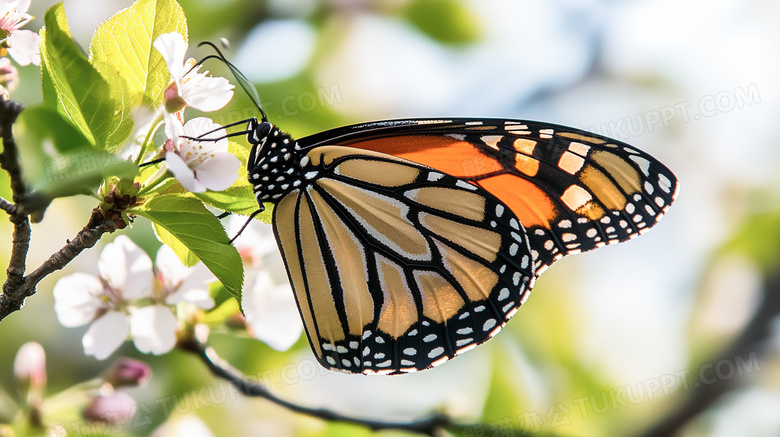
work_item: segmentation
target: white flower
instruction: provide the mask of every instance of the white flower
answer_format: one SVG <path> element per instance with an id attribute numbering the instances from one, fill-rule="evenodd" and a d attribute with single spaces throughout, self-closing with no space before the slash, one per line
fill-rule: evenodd
<path id="1" fill-rule="evenodd" d="M 161 54 L 167 65 L 172 81 L 165 93 L 165 104 L 167 112 L 175 112 L 187 105 L 204 112 L 210 112 L 218 110 L 225 106 L 233 96 L 233 86 L 225 78 L 208 76 L 208 70 L 202 73 L 198 72 L 201 66 L 196 66 L 196 61 L 192 58 L 185 60 L 187 45 L 182 35 L 176 32 L 160 35 L 152 44 Z"/>
<path id="2" fill-rule="evenodd" d="M 156 258 L 157 278 L 162 287 L 162 294 L 164 295 L 166 304 L 175 305 L 181 302 L 188 302 L 200 308 L 205 309 L 213 308 L 215 302 L 210 295 L 208 284 L 215 281 L 216 277 L 201 262 L 190 268 L 183 265 L 172 249 L 164 244 L 159 250 Z"/>
<path id="3" fill-rule="evenodd" d="M 151 353 L 157 355 L 164 354 L 172 350 L 176 343 L 176 335 L 177 319 L 169 307 L 157 304 L 144 307 L 133 310 L 130 322 L 130 333 L 137 349 L 143 353 Z"/>
<path id="4" fill-rule="evenodd" d="M 235 240 L 233 244 L 241 256 L 245 266 L 255 269 L 261 269 L 269 273 L 275 285 L 288 284 L 286 269 L 270 224 L 253 219 L 250 223 Z M 235 235 L 246 222 L 247 216 L 233 215 L 228 219 L 227 228 L 229 236 Z"/>
<path id="5" fill-rule="evenodd" d="M 164 423 L 153 432 L 152 437 L 214 437 L 214 433 L 205 425 L 201 419 L 194 415 L 190 415 L 173 417 Z"/>
<path id="6" fill-rule="evenodd" d="M 242 294 L 242 304 L 249 329 L 249 333 L 256 338 L 264 342 L 274 349 L 280 351 L 286 351 L 297 342 L 303 330 L 303 325 L 294 299 L 292 287 L 288 284 L 275 285 L 267 272 L 255 270 L 247 272 L 247 282 Z"/>
<path id="7" fill-rule="evenodd" d="M 279 351 L 286 351 L 297 341 L 303 331 L 303 327 L 293 293 L 287 277 L 285 267 L 274 238 L 271 226 L 253 219 L 250 224 L 233 243 L 241 255 L 246 269 L 246 279 L 242 297 L 242 306 L 251 335 Z M 228 229 L 231 235 L 237 232 L 247 219 L 242 216 L 233 216 L 228 223 Z"/>
<path id="8" fill-rule="evenodd" d="M 122 344 L 130 334 L 138 351 L 160 355 L 168 352 L 176 345 L 177 318 L 171 307 L 181 302 L 187 302 L 205 309 L 213 307 L 214 303 L 208 292 L 208 283 L 216 279 L 201 263 L 189 269 L 183 266 L 170 248 L 163 246 L 157 255 L 157 286 L 151 262 L 146 253 L 125 236 L 120 236 L 104 248 L 98 263 L 99 277 L 77 272 L 58 281 L 54 288 L 55 310 L 61 323 L 68 328 L 91 324 L 82 340 L 86 354 L 99 359 L 105 359 Z"/>
<path id="9" fill-rule="evenodd" d="M 124 342 L 130 330 L 130 314 L 128 306 L 129 301 L 142 298 L 151 297 L 153 278 L 152 263 L 148 256 L 126 236 L 121 235 L 104 247 L 98 262 L 99 277 L 81 273 L 77 273 L 61 278 L 54 287 L 55 311 L 62 326 L 75 327 L 91 323 L 82 340 L 85 353 L 101 360 L 106 358 Z"/>
<path id="10" fill-rule="evenodd" d="M 35 65 L 40 65 L 40 55 L 38 46 L 39 38 L 37 33 L 27 30 L 20 30 L 20 28 L 30 21 L 33 17 L 27 13 L 30 5 L 30 0 L 2 0 L 0 5 L 0 36 L 3 40 L 3 47 L 7 48 L 9 54 L 21 65 L 27 65 L 31 63 Z"/>
<path id="11" fill-rule="evenodd" d="M 195 193 L 203 192 L 207 190 L 220 191 L 228 188 L 238 179 L 238 171 L 241 165 L 239 159 L 227 151 L 228 143 L 226 137 L 216 141 L 196 141 L 181 137 L 197 138 L 204 133 L 217 129 L 209 137 L 225 137 L 226 131 L 221 126 L 204 117 L 193 118 L 183 125 L 174 114 L 165 113 L 166 129 L 170 141 L 166 142 L 166 151 L 165 158 L 167 166 L 175 177 L 185 189 Z"/>

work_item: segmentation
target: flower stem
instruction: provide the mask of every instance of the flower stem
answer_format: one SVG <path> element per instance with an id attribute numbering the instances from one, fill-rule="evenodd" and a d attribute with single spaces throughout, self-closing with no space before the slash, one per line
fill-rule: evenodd
<path id="1" fill-rule="evenodd" d="M 147 180 L 137 194 L 138 197 L 143 197 L 150 191 L 154 188 L 170 178 L 169 173 L 167 169 L 160 168 L 160 169 L 147 179 Z"/>
<path id="2" fill-rule="evenodd" d="M 140 165 L 144 155 L 147 147 L 151 141 L 153 136 L 159 128 L 163 120 L 163 116 L 161 110 L 157 115 L 152 124 L 152 128 L 148 131 L 146 136 L 142 144 L 135 162 L 136 165 Z"/>

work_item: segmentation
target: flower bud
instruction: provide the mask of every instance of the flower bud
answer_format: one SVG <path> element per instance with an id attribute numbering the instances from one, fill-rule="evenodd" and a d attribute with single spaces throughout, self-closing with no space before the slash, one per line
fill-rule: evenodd
<path id="1" fill-rule="evenodd" d="M 10 59 L 6 58 L 0 58 L 0 86 L 4 87 L 8 92 L 13 92 L 19 84 L 18 72 L 15 66 L 12 65 Z"/>
<path id="2" fill-rule="evenodd" d="M 136 413 L 138 408 L 137 404 L 133 398 L 124 392 L 115 392 L 108 395 L 102 395 L 95 397 L 89 405 L 82 411 L 82 415 L 85 419 L 113 424 L 123 424 L 128 422 Z"/>
<path id="3" fill-rule="evenodd" d="M 145 362 L 129 358 L 121 357 L 114 362 L 102 375 L 103 380 L 111 385 L 115 388 L 124 387 L 134 387 L 143 385 L 151 378 L 151 369 Z"/>
<path id="4" fill-rule="evenodd" d="M 33 342 L 27 342 L 18 351 L 14 361 L 14 375 L 23 385 L 29 391 L 35 391 L 42 394 L 44 388 L 46 384 L 46 372 L 45 353 L 43 348 L 39 343 Z"/>

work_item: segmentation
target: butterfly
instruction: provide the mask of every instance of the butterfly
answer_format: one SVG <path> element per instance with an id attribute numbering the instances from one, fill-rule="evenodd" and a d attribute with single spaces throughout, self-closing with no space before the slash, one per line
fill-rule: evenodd
<path id="1" fill-rule="evenodd" d="M 497 334 L 528 297 L 537 276 L 561 257 L 632 239 L 655 225 L 677 197 L 678 183 L 672 172 L 652 156 L 624 143 L 592 133 L 548 123 L 495 119 L 415 119 L 380 121 L 337 128 L 295 140 L 264 118 L 250 120 L 246 133 L 252 146 L 247 165 L 248 177 L 261 210 L 265 202 L 274 204 L 272 223 L 310 344 L 318 362 L 327 368 L 350 373 L 398 374 L 431 368 L 477 346 Z"/>
<path id="2" fill-rule="evenodd" d="M 268 121 L 253 85 L 212 44 L 207 42 L 234 74 L 263 116 L 225 125 L 247 124 L 247 129 L 227 135 L 245 135 L 252 146 L 247 163 L 248 176 L 261 212 L 265 203 L 274 204 L 272 224 L 310 345 L 318 362 L 326 368 L 349 373 L 399 374 L 432 368 L 494 337 L 527 299 L 537 277 L 559 258 L 628 240 L 648 231 L 666 212 L 678 194 L 679 185 L 673 173 L 649 154 L 614 139 L 569 127 L 532 121 L 458 118 L 390 120 L 340 127 L 296 140 Z"/>

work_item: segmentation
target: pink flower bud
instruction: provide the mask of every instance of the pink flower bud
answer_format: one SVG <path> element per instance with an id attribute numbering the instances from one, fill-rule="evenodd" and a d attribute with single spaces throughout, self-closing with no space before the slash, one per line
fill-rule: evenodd
<path id="1" fill-rule="evenodd" d="M 14 375 L 23 385 L 31 391 L 37 391 L 42 392 L 46 384 L 46 372 L 45 353 L 43 347 L 39 344 L 35 342 L 28 342 L 23 345 L 17 353 L 14 363 Z"/>
<path id="2" fill-rule="evenodd" d="M 145 362 L 129 358 L 121 357 L 114 362 L 102 375 L 103 380 L 116 388 L 123 387 L 133 387 L 145 384 L 151 377 L 151 369 Z"/>
<path id="3" fill-rule="evenodd" d="M 89 405 L 82 411 L 82 415 L 85 419 L 113 424 L 123 424 L 128 422 L 136 413 L 138 408 L 137 404 L 133 398 L 124 392 L 115 392 L 109 395 L 103 395 L 95 397 Z"/>
<path id="4" fill-rule="evenodd" d="M 10 59 L 6 58 L 0 58 L 0 86 L 4 87 L 8 92 L 13 92 L 19 84 L 18 72 L 15 66 L 12 65 Z"/>

